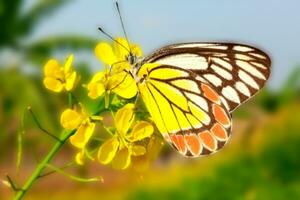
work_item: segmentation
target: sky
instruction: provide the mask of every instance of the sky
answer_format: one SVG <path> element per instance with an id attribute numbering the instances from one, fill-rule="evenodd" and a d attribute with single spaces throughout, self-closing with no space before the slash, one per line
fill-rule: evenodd
<path id="1" fill-rule="evenodd" d="M 272 71 L 271 78 L 268 84 L 273 88 L 279 88 L 291 72 L 300 62 L 300 38 L 300 13 L 299 15 L 300 4 L 300 0 L 253 0 L 249 1 L 233 0 L 190 0 L 186 1 L 178 0 L 119 0 L 129 38 L 133 42 L 140 44 L 146 54 L 150 53 L 155 50 L 167 44 L 198 41 L 201 42 L 224 41 L 236 42 L 249 44 L 260 48 L 269 54 L 272 60 Z M 113 0 L 72 0 L 42 22 L 30 37 L 33 40 L 61 34 L 79 34 L 99 38 L 100 41 L 105 38 L 97 29 L 98 25 L 102 27 L 108 32 L 114 36 L 122 36 L 122 30 L 115 6 Z M 25 7 L 31 7 L 33 0 L 27 0 Z"/>

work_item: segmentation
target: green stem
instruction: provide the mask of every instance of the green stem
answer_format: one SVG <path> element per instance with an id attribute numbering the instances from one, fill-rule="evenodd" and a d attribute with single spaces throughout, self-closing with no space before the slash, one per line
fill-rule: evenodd
<path id="1" fill-rule="evenodd" d="M 108 93 L 103 94 L 105 95 L 104 98 L 105 108 L 106 110 L 109 106 L 109 98 L 110 94 Z"/>
<path id="2" fill-rule="evenodd" d="M 73 100 L 72 93 L 70 92 L 68 92 L 68 102 L 69 108 L 72 108 L 73 106 Z"/>
<path id="3" fill-rule="evenodd" d="M 17 200 L 21 200 L 28 191 L 32 186 L 34 182 L 38 179 L 40 175 L 47 166 L 55 156 L 56 154 L 62 147 L 69 138 L 69 137 L 73 135 L 75 131 L 70 131 L 72 132 L 67 132 L 63 134 L 59 141 L 58 140 L 55 144 L 45 157 L 38 165 L 32 174 L 21 189 L 22 190 L 18 191 L 14 199 Z"/>

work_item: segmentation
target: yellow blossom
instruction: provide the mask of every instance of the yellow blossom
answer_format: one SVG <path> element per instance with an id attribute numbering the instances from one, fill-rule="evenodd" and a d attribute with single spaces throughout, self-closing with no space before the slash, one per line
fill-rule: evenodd
<path id="1" fill-rule="evenodd" d="M 92 79 L 87 86 L 88 92 L 89 90 L 88 95 L 90 98 L 95 99 L 101 96 L 105 93 L 105 94 L 109 94 L 112 92 L 124 98 L 129 99 L 133 97 L 137 94 L 137 88 L 135 80 L 134 80 L 130 74 L 124 71 L 113 74 L 108 72 L 99 72 L 94 75 Z"/>
<path id="2" fill-rule="evenodd" d="M 96 46 L 95 51 L 96 56 L 105 64 L 106 68 L 103 72 L 99 72 L 95 74 L 90 82 L 87 87 L 89 92 L 88 95 L 90 98 L 95 99 L 99 97 L 104 94 L 108 95 L 112 92 L 124 98 L 128 99 L 134 97 L 137 93 L 137 88 L 135 80 L 129 72 L 131 68 L 128 58 L 130 54 L 129 51 L 136 57 L 142 57 L 142 52 L 140 47 L 134 44 L 130 44 L 123 38 L 115 38 L 116 41 L 112 47 L 109 43 L 101 42 Z"/>
<path id="3" fill-rule="evenodd" d="M 82 160 L 83 159 L 84 151 L 86 145 L 90 139 L 94 131 L 95 127 L 95 121 L 103 120 L 102 119 L 102 118 L 98 116 L 89 116 L 81 107 L 81 110 L 79 111 L 75 109 L 66 109 L 61 115 L 61 117 L 60 122 L 63 127 L 68 130 L 76 130 L 76 132 L 70 137 L 70 141 L 72 145 L 78 148 L 82 152 L 79 152 L 76 156 L 76 161 Z"/>
<path id="4" fill-rule="evenodd" d="M 52 91 L 57 92 L 65 91 L 69 91 L 73 89 L 76 83 L 77 79 L 77 74 L 72 67 L 72 64 L 74 57 L 73 55 L 70 55 L 67 59 L 64 65 L 65 66 L 60 66 L 60 65 L 57 60 L 53 59 L 49 60 L 44 67 L 44 77 L 45 75 L 43 82 L 46 88 Z"/>
<path id="5" fill-rule="evenodd" d="M 134 44 L 129 44 L 127 40 L 124 38 L 115 38 L 115 41 L 113 45 L 108 44 L 110 43 L 103 42 L 99 43 L 96 47 L 95 49 L 95 53 L 98 59 L 104 63 L 106 65 L 111 67 L 113 72 L 119 72 L 124 70 L 125 69 L 130 70 L 131 67 L 129 61 L 130 50 L 132 55 L 138 58 L 142 56 L 143 54 L 141 49 L 138 45 Z"/>
<path id="6" fill-rule="evenodd" d="M 114 168 L 120 169 L 124 169 L 128 168 L 131 162 L 131 157 L 141 156 L 146 153 L 146 148 L 142 145 L 137 143 L 143 140 L 150 137 L 153 133 L 153 126 L 149 123 L 145 121 L 140 121 L 135 123 L 131 131 L 129 131 L 134 121 L 135 116 L 134 111 L 134 104 L 127 104 L 116 112 L 115 121 L 116 132 L 114 136 L 110 139 L 103 143 L 98 152 L 98 158 L 99 162 L 103 164 L 107 164 L 111 163 Z"/>

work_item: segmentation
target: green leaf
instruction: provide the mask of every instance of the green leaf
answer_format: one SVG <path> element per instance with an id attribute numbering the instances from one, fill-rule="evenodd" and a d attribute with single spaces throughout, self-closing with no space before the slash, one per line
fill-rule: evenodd
<path id="1" fill-rule="evenodd" d="M 82 182 L 96 182 L 100 181 L 103 182 L 103 178 L 101 177 L 85 178 L 80 177 L 69 174 L 61 169 L 52 165 L 49 164 L 46 166 L 53 170 L 71 179 L 75 181 Z"/>

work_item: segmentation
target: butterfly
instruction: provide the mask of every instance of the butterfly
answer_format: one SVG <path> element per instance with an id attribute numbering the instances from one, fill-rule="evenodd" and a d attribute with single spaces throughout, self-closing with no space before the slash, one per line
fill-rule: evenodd
<path id="1" fill-rule="evenodd" d="M 165 139 L 169 143 L 184 156 L 195 157 L 215 153 L 227 143 L 231 136 L 232 120 L 231 113 L 260 90 L 264 86 L 270 75 L 270 71 L 271 61 L 267 54 L 256 48 L 247 45 L 228 43 L 197 43 L 192 43 L 176 44 L 164 47 L 143 59 L 140 63 L 135 63 L 137 85 L 142 98 L 152 118 L 158 129 Z"/>
<path id="2" fill-rule="evenodd" d="M 228 43 L 207 43 L 196 42 L 192 43 L 187 43 L 175 44 L 163 47 L 146 57 L 139 59 L 130 51 L 126 57 L 126 59 L 131 66 L 129 73 L 135 79 L 139 93 L 157 128 L 164 138 L 169 143 L 180 153 L 185 156 L 192 157 L 197 157 L 214 153 L 221 149 L 229 140 L 231 136 L 232 122 L 232 118 L 231 113 L 238 107 L 248 100 L 254 95 L 264 86 L 270 75 L 271 60 L 267 54 L 257 48 L 242 44 Z M 117 4 L 118 10 L 125 35 L 127 37 L 119 9 Z M 106 32 L 99 28 L 99 30 L 110 37 Z"/>

